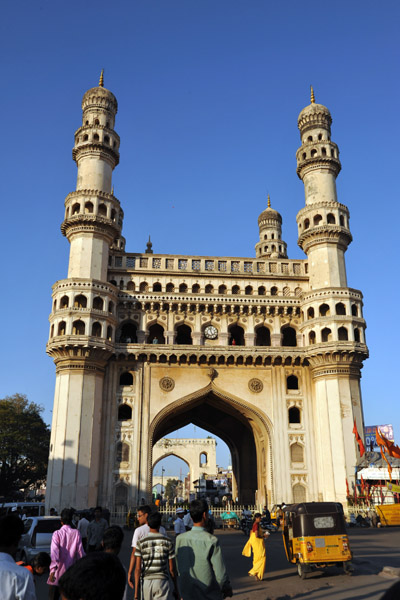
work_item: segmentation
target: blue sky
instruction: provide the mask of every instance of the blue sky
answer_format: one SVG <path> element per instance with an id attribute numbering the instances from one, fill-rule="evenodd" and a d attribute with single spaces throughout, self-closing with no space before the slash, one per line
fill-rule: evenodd
<path id="1" fill-rule="evenodd" d="M 81 98 L 87 89 L 97 84 L 101 67 L 105 69 L 105 86 L 114 92 L 120 105 L 115 128 L 121 137 L 121 161 L 114 174 L 115 192 L 125 211 L 124 228 L 128 251 L 143 251 L 150 232 L 155 252 L 195 254 L 253 256 L 258 237 L 257 216 L 266 206 L 266 192 L 283 217 L 283 235 L 290 258 L 305 257 L 297 245 L 296 214 L 304 204 L 303 185 L 296 175 L 295 153 L 299 145 L 297 115 L 309 102 L 309 85 L 313 83 L 317 101 L 329 107 L 333 118 L 332 139 L 339 145 L 342 170 L 338 178 L 338 199 L 350 208 L 353 241 L 346 255 L 349 285 L 364 292 L 370 358 L 363 369 L 362 388 L 366 424 L 394 423 L 396 440 L 400 443 L 394 301 L 399 290 L 398 184 L 399 136 L 399 3 L 363 1 L 325 3 L 218 0 L 153 0 L 129 2 L 7 1 L 3 3 L 0 30 L 1 65 L 2 165 L 2 326 L 0 398 L 19 391 L 45 407 L 44 418 L 50 423 L 55 376 L 54 364 L 45 354 L 52 283 L 67 276 L 68 243 L 60 232 L 65 196 L 76 188 L 76 168 L 71 157 L 74 132 L 81 124 Z"/>

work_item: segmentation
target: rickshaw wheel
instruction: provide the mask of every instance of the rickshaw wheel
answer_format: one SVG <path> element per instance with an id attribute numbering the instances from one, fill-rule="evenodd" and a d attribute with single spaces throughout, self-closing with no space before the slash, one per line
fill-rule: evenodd
<path id="1" fill-rule="evenodd" d="M 306 568 L 304 564 L 298 561 L 297 564 L 297 571 L 300 578 L 304 580 L 305 578 L 306 580 L 307 572 Z"/>

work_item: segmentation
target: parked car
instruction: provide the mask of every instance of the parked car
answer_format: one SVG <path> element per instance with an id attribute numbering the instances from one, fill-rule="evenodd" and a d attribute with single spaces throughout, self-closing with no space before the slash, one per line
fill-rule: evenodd
<path id="1" fill-rule="evenodd" d="M 50 516 L 42 517 L 30 517 L 24 521 L 24 533 L 20 540 L 17 552 L 17 559 L 29 563 L 37 553 L 42 552 L 50 553 L 50 549 L 52 534 L 61 527 L 61 521 L 59 516 L 52 517 Z"/>
<path id="2" fill-rule="evenodd" d="M 6 502 L 4 503 L 0 503 L 0 516 L 5 516 L 9 514 L 18 510 L 21 514 L 25 511 L 29 513 L 29 516 L 44 516 L 45 512 L 45 502 Z"/>

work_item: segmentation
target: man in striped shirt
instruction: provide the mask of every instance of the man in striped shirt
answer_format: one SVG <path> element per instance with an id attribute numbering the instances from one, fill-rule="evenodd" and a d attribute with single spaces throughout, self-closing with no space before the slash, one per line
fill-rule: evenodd
<path id="1" fill-rule="evenodd" d="M 156 597 L 162 600 L 171 600 L 172 597 L 179 598 L 176 575 L 174 568 L 174 551 L 172 541 L 159 533 L 161 522 L 161 514 L 156 512 L 149 514 L 147 521 L 150 531 L 146 536 L 138 540 L 135 551 L 135 600 L 139 599 L 139 584 L 142 570 L 143 576 L 143 600 L 151 600 Z M 171 590 L 169 575 L 171 576 L 174 587 L 172 595 Z"/>

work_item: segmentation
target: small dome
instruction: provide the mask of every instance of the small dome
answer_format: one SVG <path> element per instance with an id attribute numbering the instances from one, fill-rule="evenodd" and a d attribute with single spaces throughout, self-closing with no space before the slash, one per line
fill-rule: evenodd
<path id="1" fill-rule="evenodd" d="M 103 70 L 100 77 L 99 86 L 89 89 L 84 95 L 82 101 L 82 110 L 91 106 L 97 106 L 111 110 L 115 115 L 118 109 L 118 105 L 117 100 L 112 92 L 107 89 L 103 87 L 103 79 Z"/>
<path id="2" fill-rule="evenodd" d="M 323 105 L 314 103 L 311 103 L 311 104 L 305 107 L 300 113 L 298 119 L 298 123 L 302 119 L 309 116 L 314 115 L 325 115 L 326 117 L 331 118 L 330 112 L 328 108 Z"/>
<path id="3" fill-rule="evenodd" d="M 298 119 L 298 129 L 302 132 L 308 129 L 317 127 L 321 127 L 330 131 L 330 127 L 332 122 L 332 118 L 329 109 L 323 105 L 314 103 L 312 103 L 305 107 L 300 113 Z"/>
<path id="4" fill-rule="evenodd" d="M 274 220 L 281 224 L 282 222 L 282 218 L 279 212 L 271 208 L 269 195 L 268 197 L 268 205 L 266 209 L 259 215 L 258 219 L 258 223 L 259 225 L 264 221 L 272 221 Z"/>

